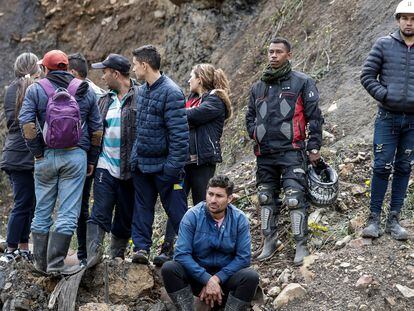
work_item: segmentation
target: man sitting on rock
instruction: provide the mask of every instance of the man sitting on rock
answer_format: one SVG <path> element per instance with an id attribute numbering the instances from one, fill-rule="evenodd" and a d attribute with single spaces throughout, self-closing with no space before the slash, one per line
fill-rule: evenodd
<path id="1" fill-rule="evenodd" d="M 244 213 L 231 204 L 234 184 L 228 177 L 220 175 L 212 178 L 208 181 L 206 200 L 198 204 L 186 213 L 181 222 L 173 261 L 166 262 L 161 271 L 165 287 L 170 297 L 179 310 L 193 310 L 193 294 L 197 295 L 204 301 L 212 307 L 216 304 L 221 305 L 223 300 L 223 292 L 229 296 L 224 310 L 247 310 L 258 286 L 259 276 L 257 272 L 249 267 L 251 256 L 251 241 L 248 220 Z"/>

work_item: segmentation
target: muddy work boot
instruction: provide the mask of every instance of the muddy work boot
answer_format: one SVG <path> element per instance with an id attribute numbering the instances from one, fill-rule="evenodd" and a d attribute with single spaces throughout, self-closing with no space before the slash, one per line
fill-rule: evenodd
<path id="1" fill-rule="evenodd" d="M 87 239 L 86 237 L 87 245 L 87 268 L 91 268 L 100 262 L 102 258 L 103 252 L 103 241 L 105 232 L 99 225 L 92 223 L 87 223 Z"/>
<path id="2" fill-rule="evenodd" d="M 380 218 L 380 214 L 371 212 L 367 222 L 367 226 L 362 230 L 362 232 L 361 236 L 364 238 L 378 238 L 382 233 L 380 228 L 381 222 Z"/>
<path id="3" fill-rule="evenodd" d="M 294 260 L 294 265 L 299 266 L 303 264 L 304 258 L 310 254 L 307 245 L 307 237 L 308 233 L 306 208 L 295 209 L 291 210 L 290 215 L 291 213 L 292 231 L 293 235 L 296 242 L 296 250 Z"/>
<path id="4" fill-rule="evenodd" d="M 169 296 L 173 302 L 176 307 L 178 311 L 193 311 L 194 309 L 194 299 L 192 291 L 190 286 L 188 286 L 178 291 L 172 293 L 168 293 Z"/>
<path id="5" fill-rule="evenodd" d="M 174 252 L 174 244 L 173 242 L 165 241 L 162 246 L 160 254 L 154 258 L 153 262 L 155 266 L 160 267 L 166 262 L 172 260 Z"/>
<path id="6" fill-rule="evenodd" d="M 33 262 L 35 270 L 43 274 L 46 274 L 47 264 L 47 252 L 49 236 L 49 232 L 45 233 L 32 232 L 33 250 Z"/>
<path id="7" fill-rule="evenodd" d="M 71 241 L 72 235 L 69 235 L 57 232 L 49 232 L 49 240 L 47 250 L 47 273 L 57 274 L 70 275 L 74 274 L 83 269 L 80 265 L 76 265 L 68 266 L 70 265 L 65 265 L 64 260 L 66 258 L 69 247 Z"/>
<path id="8" fill-rule="evenodd" d="M 141 249 L 139 249 L 132 254 L 132 262 L 135 263 L 147 265 L 149 265 L 149 252 L 145 250 Z"/>
<path id="9" fill-rule="evenodd" d="M 407 240 L 408 238 L 408 233 L 406 229 L 402 227 L 399 223 L 399 213 L 394 211 L 390 211 L 388 217 L 386 224 L 385 231 L 387 233 L 391 235 L 391 237 L 397 240 Z"/>
<path id="10" fill-rule="evenodd" d="M 118 258 L 125 259 L 125 252 L 129 244 L 129 239 L 121 238 L 116 237 L 115 235 L 111 234 L 111 241 L 110 248 L 111 258 L 113 259 Z"/>

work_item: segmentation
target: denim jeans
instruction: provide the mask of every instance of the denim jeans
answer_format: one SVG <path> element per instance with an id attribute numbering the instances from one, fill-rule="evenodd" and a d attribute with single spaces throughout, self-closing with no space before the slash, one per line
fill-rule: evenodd
<path id="1" fill-rule="evenodd" d="M 35 204 L 35 198 L 33 174 L 33 170 L 25 170 L 23 171 L 9 171 L 7 172 L 10 178 L 12 184 L 14 203 L 13 209 L 11 210 L 7 227 L 7 239 L 8 247 L 17 248 L 19 243 L 28 243 L 30 231 L 30 224 L 32 220 Z"/>
<path id="2" fill-rule="evenodd" d="M 58 201 L 58 205 L 55 218 L 55 231 L 63 234 L 72 235 L 76 229 L 81 206 L 82 195 L 83 187 L 86 175 L 87 163 L 87 159 L 86 152 L 78 147 L 74 149 L 46 149 L 44 153 L 44 158 L 35 162 L 34 176 L 35 182 L 36 206 L 31 228 L 33 232 L 42 233 L 47 233 L 50 229 L 53 223 L 52 217 L 56 201 Z"/>
<path id="3" fill-rule="evenodd" d="M 131 236 L 131 227 L 134 204 L 134 189 L 132 179 L 126 180 L 121 180 L 112 176 L 107 169 L 97 168 L 95 173 L 94 186 L 94 201 L 90 217 L 88 222 L 93 223 L 98 225 L 107 232 L 110 232 L 117 237 L 123 239 L 129 239 Z"/>
<path id="4" fill-rule="evenodd" d="M 375 122 L 374 141 L 374 160 L 373 173 L 371 185 L 371 205 L 370 203 L 371 212 L 381 213 L 384 197 L 388 186 L 389 178 L 392 172 L 391 197 L 390 210 L 400 212 L 403 204 L 406 193 L 414 157 L 414 115 L 407 115 L 403 113 L 395 113 L 379 108 Z"/>

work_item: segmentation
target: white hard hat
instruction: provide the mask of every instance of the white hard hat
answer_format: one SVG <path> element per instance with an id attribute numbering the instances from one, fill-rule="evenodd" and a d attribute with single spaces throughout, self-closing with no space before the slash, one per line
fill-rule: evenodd
<path id="1" fill-rule="evenodd" d="M 395 12 L 395 16 L 397 16 L 397 14 L 408 13 L 413 13 L 414 15 L 414 0 L 402 0 L 398 5 Z"/>

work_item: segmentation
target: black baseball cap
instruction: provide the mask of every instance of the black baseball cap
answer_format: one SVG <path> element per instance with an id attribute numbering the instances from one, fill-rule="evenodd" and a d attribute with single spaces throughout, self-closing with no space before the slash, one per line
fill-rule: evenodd
<path id="1" fill-rule="evenodd" d="M 90 66 L 94 69 L 99 69 L 110 68 L 118 71 L 124 73 L 129 73 L 131 65 L 128 59 L 121 55 L 112 53 L 108 55 L 108 56 L 104 61 L 96 63 L 94 63 Z"/>

